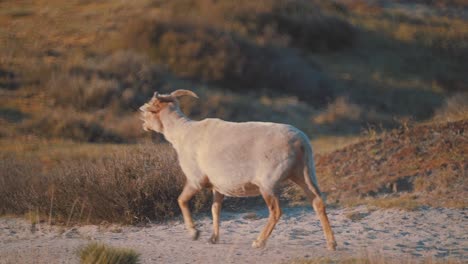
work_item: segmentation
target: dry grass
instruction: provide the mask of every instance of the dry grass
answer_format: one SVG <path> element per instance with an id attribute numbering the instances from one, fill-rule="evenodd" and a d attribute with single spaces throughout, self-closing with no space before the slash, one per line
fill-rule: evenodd
<path id="1" fill-rule="evenodd" d="M 389 196 L 391 197 L 382 197 L 363 199 L 360 200 L 358 199 L 348 201 L 350 205 L 366 205 L 371 207 L 375 207 L 385 209 L 395 208 L 408 211 L 412 211 L 417 210 L 423 206 L 427 204 L 419 200 L 417 195 L 409 194 L 402 194 L 395 197 Z M 460 207 L 458 206 L 451 206 L 447 204 L 448 207 Z"/>
<path id="2" fill-rule="evenodd" d="M 463 190 L 463 174 L 467 170 L 460 149 L 462 145 L 447 137 L 447 145 L 433 137 L 423 138 L 419 135 L 392 137 L 392 131 L 380 136 L 378 131 L 397 127 L 400 119 L 447 121 L 466 119 L 467 22 L 450 7 L 464 5 L 459 1 L 423 1 L 429 5 L 399 5 L 382 1 L 305 1 L 299 0 L 225 1 L 199 1 L 189 0 L 161 1 L 139 0 L 130 2 L 102 1 L 48 1 L 47 7 L 40 0 L 24 2 L 0 1 L 0 100 L 1 174 L 0 195 L 2 212 L 48 217 L 51 211 L 56 221 L 88 221 L 97 222 L 114 217 L 120 222 L 134 223 L 146 218 L 163 219 L 179 212 L 174 202 L 180 187 L 169 186 L 166 172 L 182 184 L 183 178 L 174 168 L 175 160 L 161 160 L 163 150 L 139 150 L 133 146 L 113 147 L 62 142 L 63 139 L 86 142 L 147 142 L 152 135 L 142 133 L 134 110 L 156 90 L 163 92 L 180 88 L 195 90 L 203 100 L 182 102 L 184 110 L 191 118 L 218 117 L 234 121 L 268 121 L 292 124 L 306 132 L 333 169 L 319 167 L 319 176 L 333 203 L 339 189 L 344 196 L 372 196 L 391 191 L 397 178 L 389 168 L 401 168 L 397 175 L 410 176 L 413 191 L 423 193 L 416 200 L 422 204 L 464 206 L 467 202 L 451 199 L 450 190 Z M 346 149 L 348 158 L 339 161 L 340 153 L 324 154 L 367 137 L 358 134 L 367 126 L 369 142 Z M 407 157 L 408 152 L 416 158 L 410 162 L 389 162 L 381 157 Z M 411 147 L 415 141 L 422 143 L 418 148 L 440 154 L 440 159 Z M 405 207 L 404 201 L 391 200 L 379 202 Z M 194 207 L 201 208 L 207 196 L 202 194 Z M 294 200 L 303 197 L 293 188 L 289 194 Z M 401 153 L 396 156 L 381 154 L 382 149 Z M 31 143 L 30 138 L 48 139 L 41 144 Z M 384 144 L 379 143 L 379 138 L 393 139 Z M 119 189 L 119 182 L 127 184 L 128 188 Z M 441 204 L 435 204 L 431 197 L 437 197 Z M 160 197 L 152 191 L 164 190 Z M 140 165 L 149 162 L 148 170 Z"/>
<path id="3" fill-rule="evenodd" d="M 90 243 L 84 247 L 79 250 L 80 263 L 85 264 L 135 264 L 139 263 L 139 254 L 131 249 L 119 248 L 115 248 L 104 244 L 96 243 Z"/>
<path id="4" fill-rule="evenodd" d="M 211 116 L 237 121 L 256 120 L 292 123 L 311 136 L 356 136 L 367 125 L 388 129 L 396 126 L 393 117 L 413 116 L 417 121 L 431 118 L 436 109 L 440 109 L 449 93 L 463 90 L 467 81 L 465 75 L 466 21 L 442 12 L 428 12 L 427 18 L 421 18 L 419 7 L 414 14 L 393 5 L 384 6 L 379 2 L 357 1 L 333 2 L 292 0 L 232 1 L 195 1 L 191 0 L 159 1 L 139 0 L 131 3 L 107 1 L 97 3 L 86 1 L 52 1 L 45 9 L 38 0 L 25 3 L 20 7 L 13 2 L 0 2 L 0 35 L 2 48 L 0 52 L 0 104 L 10 110 L 0 113 L 0 136 L 14 138 L 21 134 L 48 135 L 55 138 L 63 135 L 40 127 L 35 134 L 36 125 L 44 122 L 52 126 L 58 119 L 48 115 L 49 111 L 62 112 L 62 108 L 74 108 L 72 126 L 87 127 L 94 122 L 98 129 L 84 129 L 79 133 L 63 134 L 65 138 L 90 142 L 97 130 L 117 137 L 99 136 L 97 141 L 115 141 L 135 142 L 146 137 L 131 120 L 133 112 L 154 90 L 164 91 L 189 87 L 195 90 L 205 90 L 206 101 L 192 105 L 189 114 L 195 118 Z M 288 104 L 281 106 L 278 102 L 295 98 L 305 104 Z M 81 112 L 97 113 L 92 120 Z M 14 118 L 17 112 L 24 116 L 21 122 Z M 140 54 L 128 49 L 139 49 Z M 124 122 L 118 122 L 123 115 Z"/>
<path id="5" fill-rule="evenodd" d="M 112 142 L 119 143 L 124 141 L 123 137 L 122 137 L 115 132 L 108 128 L 105 128 L 98 118 L 94 115 L 78 112 L 72 110 L 56 109 L 56 111 L 49 111 L 40 113 L 40 115 L 37 119 L 27 120 L 22 123 L 20 129 L 25 133 L 26 133 L 44 138 L 57 138 L 70 139 L 83 142 Z M 124 140 L 129 140 L 128 138 Z"/>
<path id="6" fill-rule="evenodd" d="M 375 262 L 374 260 L 365 258 L 359 258 L 337 259 L 325 258 L 322 258 L 318 259 L 297 259 L 290 262 L 287 264 L 372 264 L 376 263 L 385 264 L 390 264 L 390 262 L 383 260 L 378 261 L 380 262 Z"/>
<path id="7" fill-rule="evenodd" d="M 468 119 L 468 92 L 463 92 L 465 93 L 459 92 L 461 93 L 456 93 L 445 100 L 444 104 L 441 108 L 437 109 L 435 114 L 433 118 L 435 122 L 451 122 L 466 119 Z"/>
<path id="8" fill-rule="evenodd" d="M 186 179 L 180 170 L 173 148 L 168 145 L 83 145 L 70 142 L 26 140 L 22 145 L 4 140 L 0 159 L 0 214 L 26 215 L 33 221 L 51 221 L 64 224 L 77 223 L 99 223 L 103 221 L 123 223 L 139 223 L 151 220 L 162 220 L 180 214 L 176 200 Z M 382 208 L 398 208 L 413 210 L 424 205 L 464 208 L 468 202 L 463 197 L 467 167 L 462 151 L 467 142 L 462 140 L 467 121 L 460 121 L 455 123 L 408 127 L 348 146 L 335 152 L 316 155 L 318 177 L 321 188 L 326 194 L 329 203 L 344 205 L 365 204 Z M 301 190 L 291 185 L 286 185 L 281 195 L 292 204 L 302 204 L 305 198 Z M 210 193 L 206 191 L 196 196 L 192 204 L 195 212 L 209 209 Z M 236 208 L 250 204 L 264 204 L 256 200 L 231 199 L 227 201 L 226 208 Z M 402 162 L 402 157 L 412 161 Z"/>
<path id="9" fill-rule="evenodd" d="M 240 93 L 248 92 L 257 94 L 261 93 L 268 94 L 301 94 L 301 99 L 310 101 L 320 105 L 324 104 L 327 99 L 334 96 L 334 87 L 321 72 L 301 58 L 297 52 L 284 48 L 257 45 L 254 41 L 242 37 L 231 32 L 227 32 L 202 24 L 180 20 L 161 21 L 157 20 L 143 20 L 130 25 L 127 31 L 129 32 L 124 41 L 128 43 L 128 47 L 146 52 L 157 63 L 165 66 L 177 77 L 200 83 L 200 82 L 214 85 Z"/>
<path id="10" fill-rule="evenodd" d="M 144 56 L 128 51 L 120 51 L 104 57 L 89 57 L 87 58 L 79 57 L 70 62 L 59 69 L 52 72 L 49 79 L 46 84 L 48 91 L 48 95 L 52 97 L 52 104 L 56 106 L 71 107 L 81 111 L 94 111 L 105 108 L 111 107 L 113 111 L 117 112 L 122 111 L 128 112 L 129 109 L 135 109 L 142 105 L 152 93 L 167 82 L 168 77 L 166 72 L 156 65 L 150 63 Z"/>
<path id="11" fill-rule="evenodd" d="M 322 105 L 335 96 L 334 84 L 312 64 L 304 60 L 302 55 L 289 46 L 325 52 L 351 46 L 354 39 L 354 31 L 351 25 L 338 17 L 324 15 L 318 6 L 312 2 L 281 0 L 243 1 L 234 3 L 230 1 L 206 1 L 178 0 L 176 1 L 159 1 L 153 4 L 159 9 L 159 15 L 153 19 L 143 19 L 128 26 L 122 42 L 128 44 L 124 47 L 146 52 L 158 63 L 167 66 L 170 71 L 179 77 L 218 86 L 242 93 L 295 94 L 316 105 Z"/>
<path id="12" fill-rule="evenodd" d="M 24 215 L 33 222 L 46 221 L 68 225 L 72 223 L 99 223 L 103 221 L 134 224 L 154 220 L 162 220 L 180 214 L 176 200 L 185 179 L 180 169 L 173 149 L 168 145 L 156 145 L 150 144 L 130 146 L 104 145 L 82 145 L 74 143 L 48 141 L 42 142 L 33 140 L 20 145 L 10 142 L 2 142 L 0 183 L 0 214 Z M 468 169 L 459 151 L 464 147 L 459 134 L 467 123 L 460 122 L 442 126 L 407 128 L 349 146 L 342 150 L 316 156 L 320 186 L 327 196 L 328 202 L 349 205 L 365 204 L 382 208 L 397 208 L 413 210 L 425 205 L 465 208 L 467 203 L 463 195 L 465 183 L 464 175 Z M 301 189 L 287 185 L 282 194 L 291 204 L 302 204 L 305 199 Z M 194 199 L 192 205 L 195 212 L 209 209 L 210 192 L 203 192 Z M 259 201 L 233 199 L 226 202 L 226 208 L 236 208 Z M 400 162 L 402 155 L 414 161 L 405 163 Z M 460 149 L 447 147 L 447 143 L 457 145 Z M 417 141 L 411 136 L 416 134 L 420 137 Z M 408 140 L 412 140 L 413 144 L 407 144 Z M 361 169 L 352 169 L 356 166 Z"/>
<path id="13" fill-rule="evenodd" d="M 349 23 L 338 17 L 325 14 L 319 5 L 313 1 L 281 0 L 269 0 L 253 1 L 243 0 L 235 2 L 223 0 L 219 1 L 208 0 L 204 1 L 184 0 L 160 2 L 159 7 L 168 10 L 168 16 L 172 19 L 192 22 L 197 24 L 210 25 L 222 31 L 231 32 L 251 40 L 260 45 L 293 46 L 320 52 L 343 49 L 352 45 L 354 38 L 354 29 Z"/>
<path id="14" fill-rule="evenodd" d="M 353 258 L 349 258 L 335 259 L 326 257 L 317 259 L 295 259 L 287 263 L 289 264 L 395 264 L 402 263 L 401 259 L 395 260 L 389 257 L 385 257 L 375 252 L 366 252 L 362 254 L 362 257 Z M 463 261 L 451 258 L 442 260 L 438 259 L 430 258 L 426 258 L 422 260 L 409 258 L 404 260 L 403 259 L 403 263 L 408 264 L 415 264 L 419 263 L 424 264 L 459 264 L 463 263 Z"/>
<path id="15" fill-rule="evenodd" d="M 125 223 L 134 223 L 145 222 L 149 220 L 161 220 L 178 214 L 177 197 L 181 190 L 185 179 L 180 169 L 174 152 L 171 147 L 163 145 L 153 145 L 147 146 L 123 147 L 86 148 L 80 147 L 83 154 L 73 151 L 75 155 L 70 155 L 68 148 L 59 148 L 57 152 L 42 156 L 38 154 L 48 149 L 43 149 L 32 155 L 22 156 L 13 153 L 4 154 L 0 162 L 1 171 L 0 180 L 0 195 L 2 202 L 0 209 L 0 214 L 13 214 L 20 215 L 30 212 L 37 212 L 45 221 L 49 216 L 57 223 L 67 224 L 71 222 L 86 223 L 98 223 L 102 221 Z M 201 193 L 193 202 L 196 211 L 208 206 L 209 194 Z"/>
<path id="16" fill-rule="evenodd" d="M 467 120 L 450 123 L 439 123 L 416 126 L 408 125 L 400 129 L 371 138 L 332 153 L 317 156 L 317 172 L 320 185 L 323 191 L 328 193 L 329 202 L 334 202 L 354 204 L 364 203 L 386 208 L 395 207 L 414 209 L 421 205 L 429 205 L 439 207 L 466 207 L 468 201 L 464 197 L 466 190 L 466 177 L 467 165 L 464 152 L 468 143 L 464 134 L 468 125 Z"/>

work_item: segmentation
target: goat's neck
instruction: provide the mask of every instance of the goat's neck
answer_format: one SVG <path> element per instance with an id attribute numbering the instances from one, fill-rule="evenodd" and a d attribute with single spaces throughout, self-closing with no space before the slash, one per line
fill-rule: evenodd
<path id="1" fill-rule="evenodd" d="M 193 121 L 184 115 L 178 107 L 169 107 L 160 112 L 160 119 L 163 125 L 163 133 L 165 137 L 172 145 L 176 146 L 181 142 L 188 132 L 188 129 Z"/>

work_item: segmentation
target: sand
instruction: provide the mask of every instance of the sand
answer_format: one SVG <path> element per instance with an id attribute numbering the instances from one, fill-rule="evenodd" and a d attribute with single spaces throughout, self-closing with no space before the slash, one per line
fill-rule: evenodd
<path id="1" fill-rule="evenodd" d="M 397 261 L 420 260 L 435 258 L 442 260 L 449 258 L 468 263 L 468 209 L 427 208 L 409 212 L 396 209 L 378 210 L 362 207 L 329 210 L 329 217 L 333 227 L 338 245 L 337 251 L 333 252 L 326 250 L 326 245 L 322 230 L 314 212 L 308 207 L 285 208 L 283 217 L 278 224 L 264 249 L 252 249 L 251 244 L 267 221 L 267 209 L 261 208 L 240 212 L 222 212 L 221 235 L 219 244 L 213 245 L 207 242 L 211 234 L 211 217 L 207 215 L 199 215 L 196 219 L 198 227 L 202 232 L 198 241 L 191 241 L 180 218 L 161 224 L 149 224 L 145 227 L 108 225 L 104 226 L 91 225 L 68 227 L 49 226 L 45 223 L 33 225 L 24 219 L 12 218 L 0 218 L 0 263 L 78 263 L 77 250 L 91 241 L 98 241 L 114 246 L 132 248 L 141 254 L 141 263 L 283 263 L 295 259 L 318 259 L 361 258 L 366 257 L 377 260 L 385 258 Z"/>

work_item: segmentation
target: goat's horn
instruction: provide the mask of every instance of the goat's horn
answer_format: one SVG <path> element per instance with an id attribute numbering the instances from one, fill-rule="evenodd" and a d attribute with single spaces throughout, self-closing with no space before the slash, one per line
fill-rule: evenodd
<path id="1" fill-rule="evenodd" d="M 167 95 L 161 94 L 157 92 L 155 92 L 153 96 L 153 98 L 154 98 L 161 101 L 168 102 L 174 101 L 174 97 L 171 95 Z"/>
<path id="2" fill-rule="evenodd" d="M 186 95 L 191 96 L 198 99 L 199 97 L 193 92 L 189 90 L 188 90 L 181 89 L 177 90 L 171 93 L 171 97 L 172 96 L 176 98 L 181 96 L 185 96 Z"/>

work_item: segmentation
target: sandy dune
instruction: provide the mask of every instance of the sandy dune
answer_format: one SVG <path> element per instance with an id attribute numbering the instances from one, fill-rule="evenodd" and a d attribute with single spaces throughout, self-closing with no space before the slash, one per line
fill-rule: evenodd
<path id="1" fill-rule="evenodd" d="M 141 254 L 141 263 L 280 263 L 297 258 L 331 258 L 331 259 L 368 256 L 379 259 L 383 256 L 394 259 L 409 260 L 422 259 L 430 257 L 456 259 L 468 263 L 468 209 L 426 209 L 410 212 L 399 210 L 370 210 L 365 207 L 329 210 L 329 216 L 335 232 L 338 245 L 337 252 L 330 252 L 325 249 L 326 244 L 319 223 L 311 209 L 306 207 L 284 209 L 284 215 L 274 231 L 265 249 L 256 251 L 249 246 L 266 222 L 267 209 L 260 208 L 254 211 L 236 213 L 222 212 L 221 237 L 220 244 L 212 245 L 207 243 L 211 230 L 211 218 L 207 215 L 198 216 L 197 222 L 202 233 L 199 241 L 190 240 L 180 220 L 176 220 L 163 224 L 152 224 L 146 227 L 121 226 L 86 226 L 66 228 L 41 224 L 34 226 L 24 220 L 9 218 L 0 219 L 0 263 L 78 263 L 76 249 L 92 240 L 101 241 L 111 245 L 133 248 Z"/>

